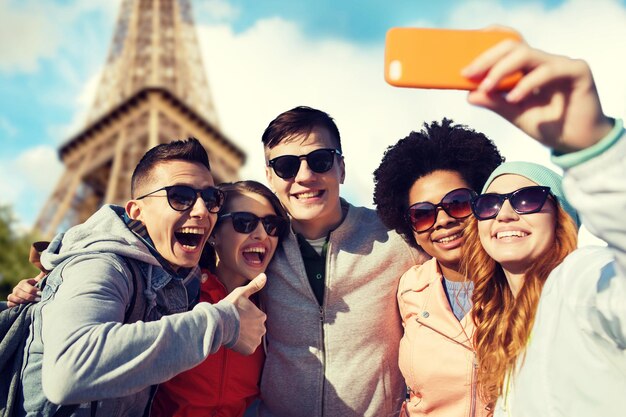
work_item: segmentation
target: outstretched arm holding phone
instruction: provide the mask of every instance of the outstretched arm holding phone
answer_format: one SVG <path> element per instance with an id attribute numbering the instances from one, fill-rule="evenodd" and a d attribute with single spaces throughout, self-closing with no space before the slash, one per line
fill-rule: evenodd
<path id="1" fill-rule="evenodd" d="M 524 43 L 506 41 L 488 50 L 473 61 L 463 72 L 464 76 L 481 82 L 468 96 L 468 102 L 492 110 L 538 141 L 553 149 L 553 161 L 564 169 L 563 187 L 568 200 L 580 213 L 587 227 L 608 243 L 608 247 L 582 248 L 571 253 L 545 277 L 533 321 L 521 325 L 531 326 L 528 338 L 512 367 L 507 366 L 504 381 L 495 391 L 499 396 L 494 411 L 495 416 L 532 416 L 541 415 L 562 416 L 621 415 L 626 406 L 623 394 L 626 390 L 624 350 L 626 346 L 626 244 L 626 140 L 622 121 L 612 119 L 604 114 L 590 68 L 586 62 L 544 52 L 533 48 Z M 527 213 L 512 209 L 517 203 L 503 200 L 495 217 L 476 221 L 480 242 L 502 269 L 508 281 L 513 274 L 506 264 L 503 247 L 528 240 L 536 249 L 551 238 L 555 244 L 539 252 L 541 257 L 556 249 L 562 239 L 556 231 L 556 237 L 534 233 L 540 230 L 534 221 L 548 215 L 550 205 L 560 206 L 554 197 L 540 212 Z M 508 167 L 487 182 L 485 191 L 510 196 L 513 189 L 505 189 L 525 175 Z M 503 77 L 517 71 L 524 73 L 519 82 L 507 93 L 497 92 L 494 87 Z M 522 270 L 522 288 L 512 297 L 520 297 L 526 283 L 539 268 L 528 266 Z M 486 306 L 494 300 L 477 290 L 473 301 L 476 306 Z M 496 327 L 482 327 L 488 320 L 478 311 L 477 338 L 484 337 L 481 328 L 501 331 Z M 479 365 L 486 365 L 488 351 L 479 349 Z M 480 271 L 481 264 L 469 262 L 469 273 Z M 483 282 L 496 286 L 495 274 Z M 509 326 L 521 326 L 512 319 L 520 316 L 512 313 Z M 516 230 L 523 230 L 514 238 L 508 237 Z M 525 257 L 517 264 L 524 266 Z M 550 223 L 558 226 L 558 218 Z"/>
<path id="2" fill-rule="evenodd" d="M 468 94 L 468 101 L 473 104 L 487 108 L 502 116 L 533 138 L 559 152 L 572 152 L 591 146 L 609 133 L 613 125 L 612 120 L 603 113 L 591 70 L 586 62 L 544 52 L 533 48 L 522 42 L 504 41 L 481 55 L 463 70 L 462 74 L 471 79 L 481 80 L 478 88 Z M 508 93 L 502 94 L 494 89 L 505 76 L 519 71 L 523 72 L 524 76 Z"/>

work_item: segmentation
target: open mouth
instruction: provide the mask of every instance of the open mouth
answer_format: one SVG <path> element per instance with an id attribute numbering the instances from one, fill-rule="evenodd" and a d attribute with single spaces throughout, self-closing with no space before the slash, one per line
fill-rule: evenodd
<path id="1" fill-rule="evenodd" d="M 203 239 L 205 231 L 202 228 L 184 227 L 174 233 L 176 239 L 185 249 L 189 250 L 193 250 L 197 249 L 200 245 Z"/>
<path id="2" fill-rule="evenodd" d="M 266 249 L 263 247 L 249 247 L 242 250 L 242 255 L 247 262 L 251 264 L 258 265 L 262 264 L 266 256 Z"/>

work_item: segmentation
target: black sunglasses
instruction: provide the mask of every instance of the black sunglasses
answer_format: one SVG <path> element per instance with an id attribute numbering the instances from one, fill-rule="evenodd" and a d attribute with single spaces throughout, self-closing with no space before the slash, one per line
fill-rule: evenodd
<path id="1" fill-rule="evenodd" d="M 261 218 L 254 214 L 249 212 L 233 212 L 218 216 L 218 223 L 227 218 L 231 217 L 234 230 L 239 233 L 248 234 L 254 231 L 257 227 L 260 221 L 268 236 L 277 237 L 281 237 L 284 233 L 286 231 L 288 222 L 285 218 L 275 215 L 268 215 Z"/>
<path id="2" fill-rule="evenodd" d="M 177 211 L 185 211 L 191 208 L 196 202 L 198 195 L 200 195 L 210 213 L 217 213 L 224 202 L 224 193 L 220 190 L 214 187 L 208 187 L 204 189 L 195 189 L 189 186 L 183 185 L 174 185 L 160 188 L 137 198 L 137 200 L 150 196 L 159 197 L 152 194 L 165 190 L 168 202 L 171 208 Z"/>
<path id="3" fill-rule="evenodd" d="M 543 186 L 531 186 L 524 187 L 507 194 L 488 193 L 477 196 L 472 202 L 472 210 L 475 217 L 479 220 L 488 220 L 496 217 L 500 211 L 505 201 L 508 200 L 511 206 L 515 212 L 521 215 L 539 212 L 542 208 L 550 192 L 550 188 Z"/>
<path id="4" fill-rule="evenodd" d="M 305 159 L 309 167 L 313 172 L 322 173 L 329 171 L 333 165 L 335 155 L 342 155 L 338 149 L 325 148 L 313 151 L 305 155 L 283 155 L 269 160 L 268 164 L 280 178 L 286 179 L 290 179 L 296 176 L 300 168 L 300 160 Z"/>
<path id="5" fill-rule="evenodd" d="M 456 219 L 462 219 L 468 217 L 471 213 L 471 202 L 476 193 L 470 189 L 464 188 L 460 188 L 451 191 L 446 194 L 438 204 L 434 204 L 429 202 L 418 202 L 412 205 L 407 209 L 406 216 L 408 223 L 415 232 L 422 232 L 428 230 L 435 224 L 437 217 L 437 208 L 440 207 L 450 216 Z"/>

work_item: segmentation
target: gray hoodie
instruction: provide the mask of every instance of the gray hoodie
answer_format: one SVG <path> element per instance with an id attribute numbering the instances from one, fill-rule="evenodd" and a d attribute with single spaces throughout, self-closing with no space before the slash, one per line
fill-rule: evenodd
<path id="1" fill-rule="evenodd" d="M 99 399 L 98 415 L 115 416 L 141 416 L 149 401 L 150 387 L 198 364 L 222 345 L 230 346 L 237 340 L 239 329 L 238 313 L 231 303 L 223 301 L 217 304 L 199 303 L 189 312 L 184 281 L 197 277 L 197 268 L 193 268 L 185 277 L 173 276 L 165 270 L 143 242 L 130 230 L 122 219 L 123 208 L 114 206 L 105 206 L 84 223 L 55 238 L 42 256 L 42 263 L 47 269 L 58 268 L 60 273 L 50 275 L 40 303 L 33 309 L 33 322 L 26 350 L 22 379 L 25 416 L 43 415 L 50 406 L 45 397 L 54 404 L 88 403 Z M 131 272 L 122 257 L 134 261 L 141 273 L 138 279 L 136 303 L 129 325 L 122 322 L 133 295 L 133 283 Z M 87 405 L 74 415 L 90 415 Z"/>
<path id="2" fill-rule="evenodd" d="M 353 206 L 342 199 L 342 208 L 348 212 L 341 225 L 330 233 L 326 262 L 326 275 L 324 303 L 319 305 L 309 283 L 296 236 L 291 232 L 277 250 L 267 270 L 268 282 L 260 295 L 267 314 L 267 349 L 261 384 L 262 401 L 258 414 L 263 417 L 290 417 L 294 416 L 323 417 L 374 417 L 397 416 L 406 393 L 406 388 L 398 366 L 398 349 L 402 331 L 396 296 L 399 277 L 411 266 L 421 264 L 426 258 L 423 254 L 412 248 L 397 233 L 387 230 L 372 209 Z"/>

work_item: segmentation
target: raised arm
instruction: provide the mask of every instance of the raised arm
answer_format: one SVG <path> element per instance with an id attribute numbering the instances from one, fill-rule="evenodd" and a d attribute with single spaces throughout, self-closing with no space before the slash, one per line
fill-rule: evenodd
<path id="1" fill-rule="evenodd" d="M 198 303 L 192 311 L 165 316 L 156 321 L 123 324 L 125 310 L 132 295 L 129 281 L 130 271 L 111 259 L 82 257 L 66 266 L 63 272 L 63 285 L 59 286 L 52 301 L 42 311 L 42 333 L 44 344 L 42 379 L 44 392 L 51 401 L 61 404 L 86 402 L 98 399 L 126 396 L 169 379 L 175 375 L 198 364 L 222 345 L 233 345 L 238 337 L 238 314 L 234 305 L 226 300 L 216 304 Z"/>
<path id="2" fill-rule="evenodd" d="M 483 78 L 477 90 L 470 92 L 467 99 L 470 103 L 492 110 L 506 119 L 533 138 L 559 152 L 571 152 L 589 147 L 607 135 L 613 126 L 612 120 L 604 115 L 590 68 L 585 61 L 547 53 L 531 47 L 524 43 L 509 41 L 505 41 L 487 51 L 470 64 L 463 72 L 466 77 L 479 79 Z M 520 70 L 524 75 L 514 88 L 505 95 L 496 91 L 495 87 L 502 78 Z"/>
<path id="3" fill-rule="evenodd" d="M 603 112 L 591 71 L 586 62 L 543 52 L 522 43 L 504 42 L 491 49 L 475 60 L 463 73 L 467 76 L 484 78 L 477 90 L 468 95 L 469 102 L 492 110 L 508 120 L 533 138 L 554 149 L 553 161 L 564 169 L 564 188 L 569 201 L 576 207 L 589 230 L 607 242 L 610 252 L 606 258 L 615 260 L 602 268 L 593 296 L 595 323 L 594 330 L 613 340 L 621 346 L 626 345 L 626 267 L 626 148 L 626 136 L 622 121 L 609 118 Z M 503 76 L 520 70 L 525 74 L 520 82 L 506 95 L 495 92 L 493 88 Z M 580 269 L 570 273 L 586 273 Z"/>

